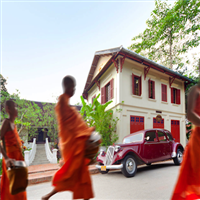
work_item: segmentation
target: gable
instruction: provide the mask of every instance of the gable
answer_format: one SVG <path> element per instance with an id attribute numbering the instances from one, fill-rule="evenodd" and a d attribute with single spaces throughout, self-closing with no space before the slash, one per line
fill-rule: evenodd
<path id="1" fill-rule="evenodd" d="M 101 56 L 99 59 L 95 70 L 94 73 L 92 80 L 95 78 L 104 67 L 108 61 L 109 61 L 112 56 L 110 55 L 106 56 Z"/>

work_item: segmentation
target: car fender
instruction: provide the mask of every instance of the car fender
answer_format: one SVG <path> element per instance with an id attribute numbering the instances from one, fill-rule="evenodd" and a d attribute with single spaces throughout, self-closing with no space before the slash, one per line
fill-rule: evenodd
<path id="1" fill-rule="evenodd" d="M 124 149 L 120 151 L 116 154 L 115 154 L 113 159 L 113 163 L 115 163 L 120 160 L 122 160 L 129 154 L 133 155 L 133 157 L 134 155 L 136 159 L 138 163 L 138 164 L 143 163 L 145 163 L 141 157 L 138 153 L 138 149 L 136 148 L 137 149 L 131 148 L 124 148 Z"/>
<path id="2" fill-rule="evenodd" d="M 184 148 L 180 143 L 176 142 L 175 144 L 174 142 L 172 154 L 172 158 L 176 157 L 176 155 L 178 148 L 182 149 L 184 153 Z"/>

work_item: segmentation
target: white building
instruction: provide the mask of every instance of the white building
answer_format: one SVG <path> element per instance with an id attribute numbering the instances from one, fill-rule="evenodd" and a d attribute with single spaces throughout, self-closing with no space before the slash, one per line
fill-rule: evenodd
<path id="1" fill-rule="evenodd" d="M 85 86 L 83 93 L 84 98 L 88 100 L 89 103 L 92 103 L 92 99 L 100 93 L 101 95 L 101 103 L 104 103 L 110 100 L 114 101 L 109 105 L 108 109 L 113 109 L 115 115 L 120 119 L 118 122 L 116 131 L 119 136 L 119 143 L 122 142 L 123 137 L 129 134 L 142 129 L 159 128 L 157 127 L 164 128 L 171 131 L 176 141 L 180 141 L 182 145 L 186 146 L 185 117 L 185 86 L 193 81 L 188 78 L 183 76 L 163 66 L 135 53 L 121 46 L 122 47 L 98 51 L 95 53 L 94 57 Z M 162 121 L 158 123 L 155 119 L 159 113 L 162 117 Z M 114 111 L 117 109 L 123 109 L 120 113 Z"/>

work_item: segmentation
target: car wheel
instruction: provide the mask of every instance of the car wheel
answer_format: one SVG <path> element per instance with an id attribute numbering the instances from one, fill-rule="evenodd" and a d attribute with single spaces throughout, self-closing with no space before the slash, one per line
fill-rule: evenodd
<path id="1" fill-rule="evenodd" d="M 123 168 L 121 170 L 124 176 L 128 177 L 132 177 L 135 176 L 135 175 L 137 171 L 137 163 L 135 158 L 133 158 L 135 157 L 131 155 L 127 155 L 123 160 L 122 162 L 123 166 Z"/>
<path id="2" fill-rule="evenodd" d="M 177 154 L 175 158 L 173 158 L 174 164 L 176 165 L 180 165 L 182 163 L 183 155 L 183 150 L 181 149 L 177 149 Z"/>
<path id="3" fill-rule="evenodd" d="M 106 171 L 101 171 L 101 169 L 98 169 L 101 174 L 107 174 L 109 171 L 109 169 L 106 169 Z M 101 163 L 98 164 L 103 166 L 103 164 Z"/>

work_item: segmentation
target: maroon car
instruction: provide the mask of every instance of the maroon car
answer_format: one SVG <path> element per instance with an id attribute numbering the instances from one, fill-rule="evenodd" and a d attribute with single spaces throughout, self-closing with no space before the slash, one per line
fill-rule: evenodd
<path id="1" fill-rule="evenodd" d="M 98 165 L 96 166 L 102 174 L 108 173 L 109 169 L 121 169 L 122 173 L 127 177 L 132 177 L 136 174 L 138 165 L 144 165 L 142 164 L 150 165 L 154 162 L 162 161 L 172 159 L 176 165 L 181 165 L 184 149 L 182 145 L 174 140 L 171 134 L 168 130 L 162 129 L 147 129 L 149 130 L 144 130 L 136 132 L 125 137 L 122 144 L 113 145 L 108 147 L 107 152 L 101 151 L 97 158 Z"/>

